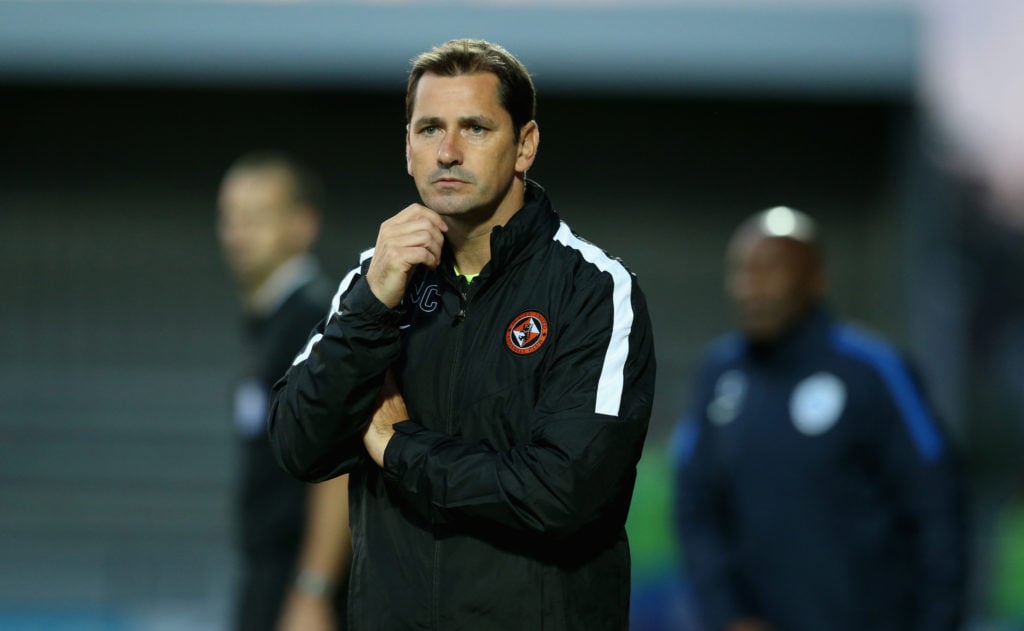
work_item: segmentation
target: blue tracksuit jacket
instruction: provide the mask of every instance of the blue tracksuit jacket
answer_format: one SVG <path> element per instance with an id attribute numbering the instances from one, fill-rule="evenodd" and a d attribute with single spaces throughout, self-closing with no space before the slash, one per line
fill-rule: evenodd
<path id="1" fill-rule="evenodd" d="M 879 338 L 838 322 L 820 308 L 771 349 L 751 347 L 738 334 L 716 341 L 705 355 L 688 414 L 681 420 L 673 445 L 676 466 L 675 515 L 687 567 L 696 588 L 701 613 L 709 630 L 720 630 L 733 618 L 748 616 L 766 620 L 779 631 L 944 631 L 956 629 L 962 614 L 965 557 L 962 501 L 951 448 L 910 371 L 897 352 Z"/>

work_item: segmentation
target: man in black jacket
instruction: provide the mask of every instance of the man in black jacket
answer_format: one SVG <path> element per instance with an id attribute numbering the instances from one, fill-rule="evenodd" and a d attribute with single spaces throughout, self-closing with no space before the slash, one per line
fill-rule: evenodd
<path id="1" fill-rule="evenodd" d="M 235 398 L 235 423 L 240 449 L 237 527 L 242 566 L 233 629 L 240 631 L 334 631 L 344 612 L 344 584 L 351 545 L 347 521 L 347 480 L 344 476 L 320 485 L 305 484 L 286 475 L 277 467 L 265 432 L 269 393 L 274 383 L 282 376 L 314 325 L 323 317 L 332 289 L 310 252 L 320 228 L 319 179 L 291 158 L 276 152 L 253 152 L 238 158 L 226 172 L 219 191 L 217 233 L 229 268 L 237 283 L 244 312 L 244 363 Z"/>
<path id="2" fill-rule="evenodd" d="M 741 332 L 712 343 L 699 373 L 690 410 L 678 433 L 676 505 L 684 556 L 698 596 L 698 605 L 708 631 L 954 631 L 963 614 L 965 544 L 962 503 L 952 450 L 905 361 L 883 340 L 835 319 L 825 306 L 826 278 L 813 221 L 803 213 L 779 206 L 752 217 L 739 228 L 730 245 L 727 287 L 739 315 Z"/>
<path id="3" fill-rule="evenodd" d="M 454 40 L 415 59 L 407 88 L 406 164 L 422 198 L 383 223 L 374 247 L 342 281 L 330 312 L 275 390 L 269 430 L 281 466 L 301 479 L 318 480 L 349 472 L 354 550 L 348 619 L 352 629 L 587 629 L 627 629 L 631 561 L 624 527 L 652 404 L 655 372 L 649 316 L 636 280 L 620 262 L 574 234 L 555 213 L 543 188 L 526 178 L 539 144 L 533 84 L 524 66 L 500 46 L 477 40 Z"/>

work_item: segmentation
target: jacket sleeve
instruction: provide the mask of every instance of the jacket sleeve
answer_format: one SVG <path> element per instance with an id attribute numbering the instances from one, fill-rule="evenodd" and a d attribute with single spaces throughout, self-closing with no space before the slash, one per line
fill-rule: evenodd
<path id="1" fill-rule="evenodd" d="M 732 540 L 727 477 L 721 467 L 715 445 L 713 428 L 709 427 L 705 411 L 710 400 L 709 372 L 705 366 L 694 390 L 689 414 L 680 421 L 673 438 L 671 455 L 675 478 L 673 504 L 676 533 L 681 544 L 685 568 L 694 586 L 700 616 L 709 631 L 719 630 L 743 614 L 737 595 L 732 565 L 735 552 Z"/>
<path id="2" fill-rule="evenodd" d="M 350 471 L 366 454 L 362 439 L 386 370 L 401 350 L 397 324 L 402 312 L 390 309 L 376 299 L 357 268 L 342 281 L 327 318 L 319 324 L 282 379 L 275 384 L 269 414 L 268 432 L 273 450 L 280 465 L 293 476 L 306 481 L 322 481 Z"/>
<path id="3" fill-rule="evenodd" d="M 500 451 L 483 443 L 462 441 L 455 437 L 425 429 L 413 420 L 398 424 L 384 455 L 384 479 L 406 504 L 432 523 L 489 524 L 559 540 L 597 522 L 624 525 L 651 410 L 656 368 L 647 306 L 634 278 L 623 268 L 601 287 L 582 288 L 572 294 L 564 328 L 560 328 L 549 356 L 544 358 L 544 373 L 530 423 L 531 440 Z"/>
<path id="4" fill-rule="evenodd" d="M 902 518 L 909 524 L 912 534 L 907 540 L 915 547 L 918 587 L 918 610 L 914 630 L 919 631 L 953 631 L 961 627 L 964 612 L 966 576 L 966 535 L 963 490 L 954 448 L 934 416 L 919 386 L 915 375 L 894 351 L 888 351 L 876 365 L 885 392 L 878 398 L 886 403 L 879 417 L 884 424 L 878 435 L 884 477 L 891 482 Z"/>

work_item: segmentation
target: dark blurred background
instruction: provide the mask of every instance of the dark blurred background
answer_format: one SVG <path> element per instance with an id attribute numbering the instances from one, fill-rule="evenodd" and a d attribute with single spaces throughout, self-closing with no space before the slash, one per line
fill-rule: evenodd
<path id="1" fill-rule="evenodd" d="M 1024 201 L 1018 124 L 1003 111 L 1024 104 L 1021 79 L 963 42 L 975 38 L 997 53 L 1016 51 L 1007 24 L 1024 25 L 1019 3 L 991 1 L 974 4 L 969 22 L 952 2 L 867 1 L 604 2 L 594 6 L 573 2 L 174 2 L 0 2 L 0 624 L 0 629 L 225 629 L 236 559 L 231 549 L 235 458 L 229 403 L 239 349 L 237 304 L 213 234 L 216 192 L 223 170 L 242 152 L 264 148 L 291 151 L 323 174 L 327 183 L 326 225 L 317 250 L 330 274 L 339 278 L 374 241 L 378 223 L 417 198 L 404 167 L 404 83 L 409 57 L 452 36 L 478 36 L 504 44 L 530 67 L 538 86 L 542 150 L 531 176 L 546 187 L 562 217 L 582 235 L 622 258 L 638 276 L 651 304 L 660 366 L 655 411 L 629 526 L 635 555 L 634 629 L 682 629 L 687 615 L 677 596 L 679 550 L 669 528 L 666 440 L 685 401 L 700 347 L 732 323 L 721 290 L 723 248 L 734 225 L 756 210 L 784 203 L 817 215 L 824 230 L 837 307 L 897 342 L 915 358 L 949 430 L 963 451 L 972 490 L 972 629 L 1024 629 L 1024 478 L 1019 454 L 1024 442 Z"/>

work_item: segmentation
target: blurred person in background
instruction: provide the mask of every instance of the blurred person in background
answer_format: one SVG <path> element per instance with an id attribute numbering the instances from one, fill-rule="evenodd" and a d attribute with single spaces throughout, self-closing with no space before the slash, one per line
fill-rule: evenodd
<path id="1" fill-rule="evenodd" d="M 709 631 L 951 631 L 960 627 L 965 605 L 965 533 L 962 488 L 953 451 L 907 363 L 885 340 L 839 320 L 826 305 L 827 277 L 815 224 L 808 215 L 780 206 L 752 216 L 737 229 L 728 247 L 726 290 L 738 311 L 740 331 L 714 342 L 704 356 L 688 412 L 674 436 L 676 521 L 686 567 L 696 589 L 699 611 Z"/>
<path id="2" fill-rule="evenodd" d="M 229 168 L 220 186 L 217 233 L 228 265 L 238 285 L 244 316 L 244 365 L 235 396 L 235 425 L 241 446 L 238 526 L 239 546 L 243 564 L 234 628 L 240 631 L 326 631 L 342 628 L 347 570 L 351 546 L 348 521 L 348 476 L 320 484 L 304 484 L 282 472 L 273 458 L 266 432 L 269 392 L 306 341 L 310 329 L 324 316 L 333 291 L 310 252 L 320 229 L 320 180 L 287 156 L 269 152 L 244 155 Z"/>
<path id="3" fill-rule="evenodd" d="M 575 235 L 557 215 L 545 189 L 526 177 L 540 144 L 533 83 L 524 65 L 501 46 L 479 40 L 452 40 L 415 58 L 407 86 L 406 163 L 421 198 L 382 223 L 375 244 L 343 280 L 330 312 L 274 391 L 269 432 L 282 466 L 301 479 L 322 480 L 349 472 L 354 546 L 349 610 L 353 630 L 625 630 L 629 621 L 630 557 L 625 525 L 652 406 L 655 374 L 652 333 L 645 300 L 634 276 L 617 260 Z"/>

